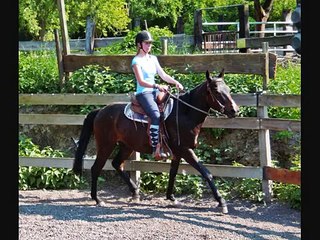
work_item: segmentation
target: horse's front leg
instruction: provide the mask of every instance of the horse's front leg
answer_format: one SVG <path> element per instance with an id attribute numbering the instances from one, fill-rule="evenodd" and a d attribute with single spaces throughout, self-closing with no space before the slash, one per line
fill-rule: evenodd
<path id="1" fill-rule="evenodd" d="M 214 183 L 214 178 L 213 176 L 207 168 L 200 163 L 197 157 L 192 149 L 183 149 L 183 154 L 182 156 L 185 160 L 188 163 L 192 166 L 197 170 L 207 182 L 213 193 L 214 197 L 218 203 L 218 207 L 221 208 L 222 213 L 228 213 L 227 203 L 226 202 L 224 198 L 222 197 Z"/>
<path id="2" fill-rule="evenodd" d="M 172 160 L 171 161 L 169 176 L 169 180 L 166 195 L 166 199 L 170 200 L 174 202 L 176 202 L 176 200 L 173 193 L 174 187 L 174 185 L 180 162 L 180 160 L 181 158 L 174 155 Z"/>

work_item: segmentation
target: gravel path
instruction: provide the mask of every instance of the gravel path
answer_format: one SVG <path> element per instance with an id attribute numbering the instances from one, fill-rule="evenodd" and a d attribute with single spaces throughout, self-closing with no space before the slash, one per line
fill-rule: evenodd
<path id="1" fill-rule="evenodd" d="M 132 239 L 147 240 L 151 239 L 190 240 L 210 239 L 221 240 L 271 240 L 285 239 L 292 240 L 301 239 L 301 212 L 290 208 L 286 205 L 275 202 L 266 205 L 240 200 L 229 201 L 229 214 L 223 214 L 216 208 L 217 204 L 213 198 L 204 198 L 197 200 L 187 197 L 179 197 L 180 206 L 172 206 L 164 199 L 164 195 L 159 196 L 153 195 L 142 195 L 140 202 L 131 202 L 129 193 L 124 186 L 118 189 L 111 189 L 97 192 L 105 201 L 106 207 L 97 207 L 90 197 L 89 190 L 67 190 L 51 191 L 43 190 L 19 191 L 19 240 L 57 240 L 66 239 L 85 240 L 108 239 Z"/>

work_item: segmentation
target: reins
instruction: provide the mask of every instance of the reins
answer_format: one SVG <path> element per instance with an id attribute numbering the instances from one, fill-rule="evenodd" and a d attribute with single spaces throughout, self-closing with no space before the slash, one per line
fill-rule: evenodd
<path id="1" fill-rule="evenodd" d="M 180 141 L 179 128 L 179 124 L 178 115 L 179 117 L 178 110 L 179 110 L 178 108 L 179 104 L 178 103 L 180 102 L 195 110 L 200 112 L 208 116 L 210 116 L 209 112 L 203 111 L 203 110 L 196 107 L 184 101 L 179 98 L 179 94 L 177 94 L 177 96 L 173 94 L 168 90 L 167 89 L 168 94 L 172 97 L 176 99 L 178 102 L 177 101 L 176 118 L 177 132 L 178 142 L 178 146 L 180 146 Z M 207 85 L 207 89 L 209 92 L 212 99 L 212 100 L 217 102 L 220 108 L 221 113 L 225 112 L 224 111 L 224 107 L 217 99 L 212 92 L 212 91 L 208 84 Z M 216 111 L 216 112 L 220 114 L 220 112 Z M 179 92 L 179 89 L 178 90 Z"/>
<path id="2" fill-rule="evenodd" d="M 173 94 L 168 90 L 167 91 L 171 97 L 175 98 L 175 99 L 191 108 L 204 114 L 208 116 L 210 116 L 211 115 L 207 112 L 202 110 L 184 101 L 179 98 L 179 93 L 178 96 L 177 96 Z M 221 109 L 220 112 L 211 108 L 209 108 L 213 110 L 217 113 L 221 115 L 224 111 L 224 107 L 217 99 L 212 92 L 210 88 L 210 87 L 207 88 L 210 90 L 208 90 L 213 101 L 216 101 L 219 105 Z M 178 105 L 177 106 L 178 108 Z"/>
<path id="3" fill-rule="evenodd" d="M 178 93 L 178 97 L 173 94 L 169 91 L 168 90 L 169 95 L 177 100 L 182 103 L 202 113 L 208 116 L 210 115 L 209 113 L 202 110 L 193 106 L 188 103 L 184 101 L 179 98 L 179 94 Z"/>

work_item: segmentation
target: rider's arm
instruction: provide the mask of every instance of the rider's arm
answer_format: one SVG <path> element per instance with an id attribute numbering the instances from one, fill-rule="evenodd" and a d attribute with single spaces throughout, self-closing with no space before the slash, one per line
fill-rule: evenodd
<path id="1" fill-rule="evenodd" d="M 183 87 L 181 83 L 180 83 L 172 77 L 165 72 L 159 63 L 157 59 L 156 58 L 155 64 L 156 62 L 156 67 L 158 75 L 165 81 L 170 84 L 173 84 L 174 85 L 181 90 L 183 90 Z"/>

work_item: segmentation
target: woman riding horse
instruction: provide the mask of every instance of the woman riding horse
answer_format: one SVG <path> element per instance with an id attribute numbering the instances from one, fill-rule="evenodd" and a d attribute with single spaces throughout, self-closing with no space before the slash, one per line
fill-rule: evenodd
<path id="1" fill-rule="evenodd" d="M 172 151 L 172 157 L 170 167 L 166 198 L 171 201 L 175 202 L 174 191 L 174 185 L 180 162 L 182 158 L 199 172 L 207 182 L 217 202 L 223 213 L 227 213 L 228 211 L 226 202 L 219 192 L 214 182 L 214 177 L 197 157 L 193 149 L 197 148 L 197 141 L 202 125 L 209 114 L 209 110 L 213 109 L 225 115 L 231 119 L 237 116 L 239 108 L 232 98 L 229 87 L 224 83 L 224 70 L 218 76 L 212 77 L 207 69 L 206 76 L 206 80 L 194 88 L 174 99 L 172 111 L 164 121 L 168 145 Z M 152 153 L 153 149 L 150 146 L 146 123 L 140 122 L 136 122 L 125 115 L 124 111 L 129 103 L 112 103 L 102 108 L 91 111 L 86 117 L 84 121 L 75 155 L 73 170 L 75 174 L 82 174 L 83 166 L 83 158 L 91 136 L 94 135 L 96 146 L 96 158 L 91 168 L 91 197 L 99 205 L 104 205 L 104 201 L 97 196 L 97 184 L 98 178 L 106 162 L 116 147 L 119 148 L 112 160 L 112 165 L 117 172 L 128 186 L 134 199 L 139 199 L 139 187 L 130 177 L 128 173 L 125 169 L 125 161 L 129 159 L 131 155 L 134 151 L 142 153 Z"/>
<path id="2" fill-rule="evenodd" d="M 175 85 L 179 90 L 183 90 L 183 86 L 176 80 L 167 74 L 160 65 L 156 56 L 150 54 L 153 40 L 151 34 L 146 30 L 140 32 L 136 35 L 135 42 L 137 49 L 137 53 L 133 59 L 131 64 L 136 80 L 136 89 L 135 96 L 144 111 L 151 121 L 149 131 L 150 143 L 152 147 L 152 156 L 157 160 L 169 157 L 160 149 L 159 138 L 160 112 L 156 100 L 159 92 L 163 92 L 168 90 L 168 86 L 164 85 L 155 84 L 155 75 L 157 74 L 166 82 Z"/>

